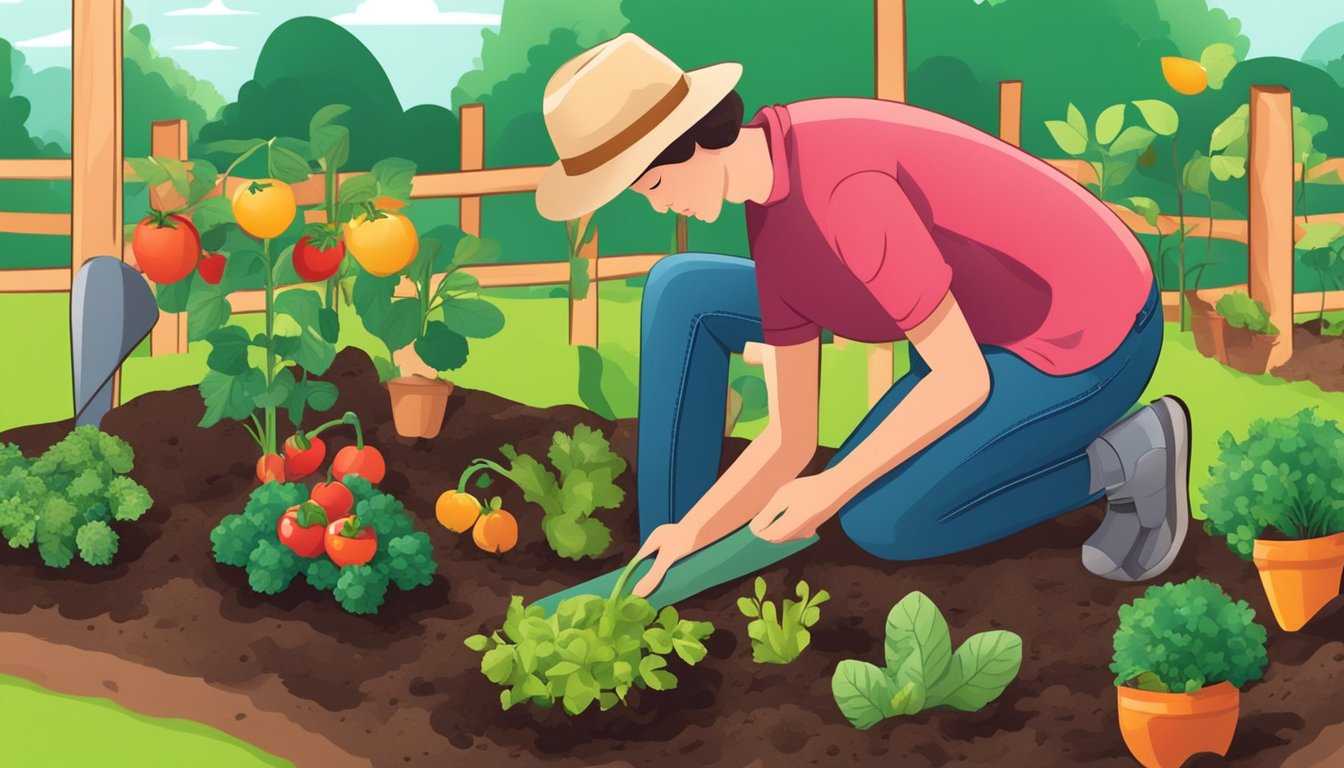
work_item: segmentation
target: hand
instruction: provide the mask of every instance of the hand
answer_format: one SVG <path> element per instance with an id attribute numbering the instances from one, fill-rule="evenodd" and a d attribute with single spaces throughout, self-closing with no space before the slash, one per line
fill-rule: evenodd
<path id="1" fill-rule="evenodd" d="M 823 472 L 816 475 L 800 477 L 781 486 L 762 510 L 750 523 L 750 528 L 756 535 L 764 540 L 777 543 L 803 539 L 813 536 L 820 525 L 838 513 L 845 500 L 837 491 L 838 485 L 834 479 Z"/>
<path id="2" fill-rule="evenodd" d="M 678 561 L 692 553 L 696 549 L 693 532 L 680 524 L 665 524 L 654 529 L 637 554 L 636 559 L 640 560 L 657 552 L 653 565 L 649 571 L 634 587 L 633 594 L 640 597 L 647 597 L 659 584 L 670 567 Z"/>

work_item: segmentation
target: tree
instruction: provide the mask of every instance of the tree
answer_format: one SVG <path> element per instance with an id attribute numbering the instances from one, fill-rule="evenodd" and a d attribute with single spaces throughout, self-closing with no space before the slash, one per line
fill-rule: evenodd
<path id="1" fill-rule="evenodd" d="M 150 30 L 145 24 L 132 25 L 130 8 L 124 11 L 123 60 L 123 117 L 125 152 L 128 156 L 144 156 L 150 153 L 150 122 L 158 120 L 186 119 L 190 136 L 193 140 L 208 120 L 213 118 L 225 101 L 212 84 L 194 77 L 169 57 L 161 55 L 152 47 Z"/>

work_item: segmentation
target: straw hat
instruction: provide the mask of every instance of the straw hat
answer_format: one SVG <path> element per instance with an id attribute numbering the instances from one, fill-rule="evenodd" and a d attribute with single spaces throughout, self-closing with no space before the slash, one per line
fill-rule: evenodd
<path id="1" fill-rule="evenodd" d="M 721 63 L 686 72 L 637 35 L 627 33 L 592 48 L 562 65 L 548 82 L 543 98 L 543 117 L 560 160 L 544 172 L 536 193 L 537 210 L 549 220 L 575 219 L 606 204 L 637 179 L 663 150 L 701 119 L 735 87 L 743 71 L 739 63 Z"/>

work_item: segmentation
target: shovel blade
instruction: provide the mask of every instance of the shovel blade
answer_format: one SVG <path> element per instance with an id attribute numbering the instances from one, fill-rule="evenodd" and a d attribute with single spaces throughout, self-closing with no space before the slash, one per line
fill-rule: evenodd
<path id="1" fill-rule="evenodd" d="M 143 275 L 121 260 L 108 256 L 100 256 L 88 260 L 75 276 L 71 291 L 71 328 L 75 425 L 99 425 L 103 417 L 112 407 L 112 375 L 139 343 L 148 336 L 158 319 L 158 310 L 153 293 Z"/>

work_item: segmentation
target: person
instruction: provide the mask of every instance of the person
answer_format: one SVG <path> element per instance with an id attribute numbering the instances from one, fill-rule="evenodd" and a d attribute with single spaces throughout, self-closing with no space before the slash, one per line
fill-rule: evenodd
<path id="1" fill-rule="evenodd" d="M 641 305 L 637 478 L 642 556 L 655 559 L 633 592 L 648 596 L 673 564 L 744 526 L 771 543 L 804 540 L 833 516 L 852 542 L 877 557 L 898 561 L 937 557 L 996 541 L 1105 497 L 1107 509 L 1099 527 L 1082 546 L 1081 562 L 1092 574 L 1124 582 L 1153 578 L 1170 567 L 1187 533 L 1190 418 L 1184 403 L 1168 395 L 1132 412 L 1158 361 L 1163 335 L 1159 297 L 1144 249 L 1116 215 L 1084 188 L 1039 158 L 949 117 L 905 104 L 862 98 L 821 98 L 764 107 L 743 125 L 743 102 L 735 89 L 743 68 L 731 62 L 685 71 L 638 36 L 623 33 L 560 66 L 545 89 L 542 114 L 559 159 L 538 182 L 536 208 L 549 220 L 569 220 L 596 210 L 629 187 L 655 209 L 714 222 L 726 203 L 743 203 L 751 258 L 693 253 L 669 255 L 649 270 Z M 818 474 L 801 475 L 817 451 L 821 329 L 864 343 L 909 339 L 909 371 L 894 382 Z M 769 423 L 719 476 L 729 359 L 735 351 L 762 362 L 767 386 Z"/>

